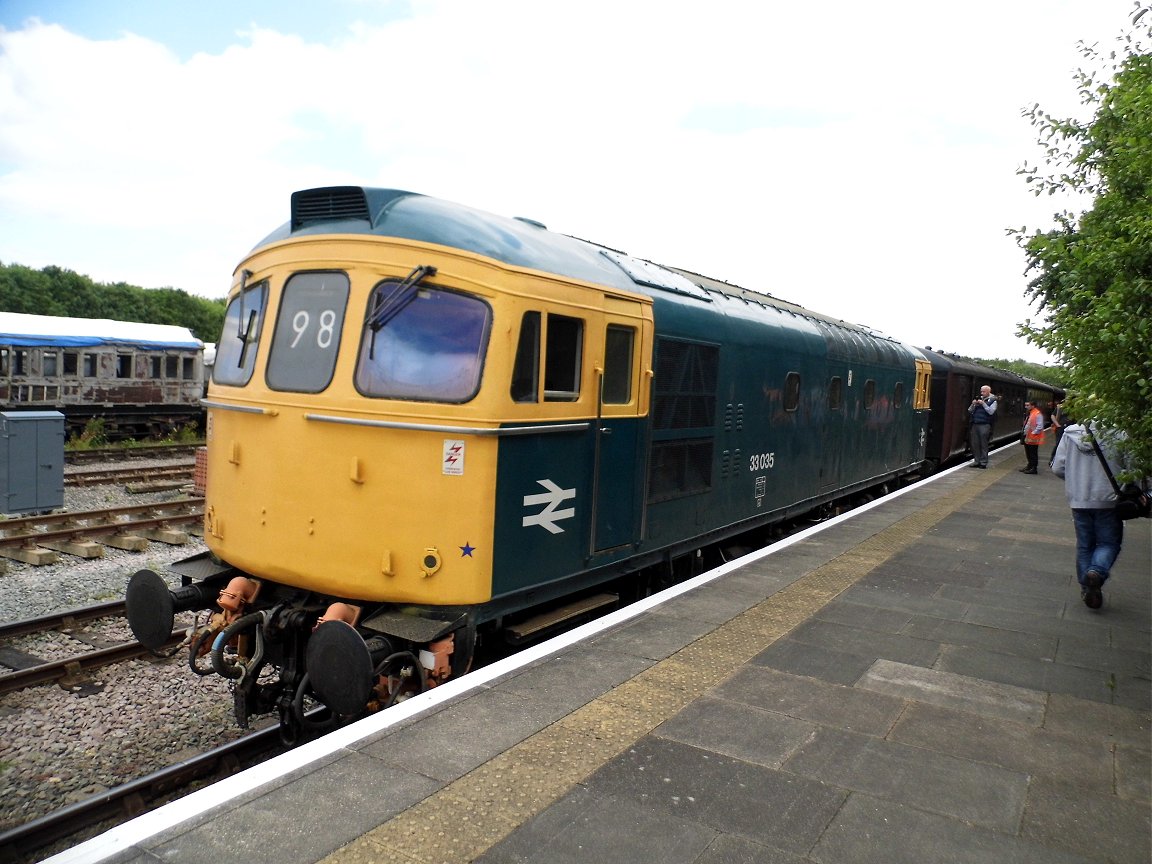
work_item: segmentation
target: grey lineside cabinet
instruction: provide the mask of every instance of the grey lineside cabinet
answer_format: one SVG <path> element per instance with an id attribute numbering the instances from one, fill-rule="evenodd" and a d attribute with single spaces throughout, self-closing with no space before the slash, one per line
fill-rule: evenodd
<path id="1" fill-rule="evenodd" d="M 64 444 L 65 436 L 64 415 L 56 411 L 18 411 L 14 412 L 0 412 L 0 512 L 11 514 L 47 512 L 63 506 L 64 488 Z"/>

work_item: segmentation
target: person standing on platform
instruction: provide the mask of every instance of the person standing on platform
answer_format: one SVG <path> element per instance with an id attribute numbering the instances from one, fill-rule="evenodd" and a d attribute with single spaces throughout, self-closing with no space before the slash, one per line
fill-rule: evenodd
<path id="1" fill-rule="evenodd" d="M 1043 414 L 1033 401 L 1025 401 L 1024 406 L 1026 417 L 1022 429 L 1022 436 L 1027 463 L 1025 468 L 1020 469 L 1021 473 L 1032 474 L 1037 474 L 1039 446 L 1044 442 L 1045 431 Z"/>
<path id="2" fill-rule="evenodd" d="M 1123 522 L 1115 512 L 1116 493 L 1093 443 L 1093 433 L 1089 424 L 1074 424 L 1067 425 L 1052 462 L 1052 473 L 1064 479 L 1066 496 L 1072 512 L 1077 544 L 1076 555 L 1076 571 L 1083 601 L 1089 609 L 1100 609 L 1103 600 L 1102 589 L 1121 550 L 1123 535 Z M 1114 475 L 1124 468 L 1116 446 L 1123 436 L 1096 432 L 1095 438 Z"/>
<path id="3" fill-rule="evenodd" d="M 971 466 L 987 469 L 989 445 L 993 425 L 998 403 L 997 399 L 993 396 L 989 385 L 983 385 L 980 390 L 980 397 L 973 400 L 968 409 L 970 417 L 969 441 L 974 460 Z"/>

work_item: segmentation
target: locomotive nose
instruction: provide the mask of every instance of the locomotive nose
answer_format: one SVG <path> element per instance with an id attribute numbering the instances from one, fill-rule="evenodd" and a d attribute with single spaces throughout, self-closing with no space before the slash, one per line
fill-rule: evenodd
<path id="1" fill-rule="evenodd" d="M 138 641 L 149 649 L 156 650 L 164 646 L 171 635 L 175 613 L 181 611 L 206 608 L 212 605 L 215 594 L 214 586 L 201 583 L 173 590 L 169 588 L 165 581 L 153 571 L 145 569 L 134 574 L 129 581 L 126 593 L 126 615 L 131 631 Z"/>

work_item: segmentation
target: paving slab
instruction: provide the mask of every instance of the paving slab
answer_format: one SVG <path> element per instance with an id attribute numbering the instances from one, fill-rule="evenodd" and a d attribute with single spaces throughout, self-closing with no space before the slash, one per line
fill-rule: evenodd
<path id="1" fill-rule="evenodd" d="M 810 646 L 835 646 L 837 650 L 866 656 L 879 657 L 914 665 L 931 666 L 939 655 L 941 648 L 940 642 L 897 634 L 886 634 L 821 619 L 811 619 L 788 635 L 787 640 Z"/>
<path id="2" fill-rule="evenodd" d="M 388 767 L 366 755 L 348 754 L 342 758 L 240 806 L 218 814 L 211 822 L 201 824 L 151 848 L 156 860 L 177 860 L 199 864 L 220 864 L 227 861 L 274 861 L 278 864 L 311 864 L 419 801 L 440 786 L 436 781 L 421 775 Z M 376 794 L 382 786 L 390 791 L 387 796 Z"/>
<path id="3" fill-rule="evenodd" d="M 968 825 L 958 820 L 858 793 L 851 796 L 809 855 L 809 859 L 824 864 L 924 864 L 928 862 L 946 862 L 956 864 L 1083 864 L 1100 860 L 1004 833 Z"/>
<path id="4" fill-rule="evenodd" d="M 476 859 L 477 864 L 598 864 L 602 862 L 655 861 L 670 864 L 695 864 L 718 836 L 719 832 L 706 826 L 659 812 L 628 800 L 595 793 L 584 786 L 578 786 L 554 805 L 528 828 L 499 843 Z"/>
<path id="5" fill-rule="evenodd" d="M 855 685 L 863 689 L 946 707 L 956 707 L 970 712 L 1039 726 L 1043 719 L 1046 697 L 1043 692 L 935 669 L 928 669 L 881 659 L 876 661 Z"/>
<path id="6" fill-rule="evenodd" d="M 813 737 L 818 728 L 817 724 L 774 712 L 770 713 L 744 703 L 708 697 L 696 701 L 655 729 L 653 735 L 770 768 L 778 768 Z"/>
<path id="7" fill-rule="evenodd" d="M 822 727 L 784 763 L 783 769 L 825 783 L 953 818 L 969 824 L 1011 834 L 1018 830 L 1029 782 L 1027 774 L 991 764 L 953 756 L 888 740 Z"/>
<path id="8" fill-rule="evenodd" d="M 1148 709 L 1152 704 L 1152 689 L 1147 678 L 1106 670 L 1088 669 L 1076 666 L 1028 658 L 1019 657 L 1008 663 L 1000 653 L 962 646 L 945 646 L 936 665 L 939 669 L 975 678 L 1002 683 L 1044 692 L 1055 692 L 1095 701 L 1112 702 L 1136 709 Z"/>
<path id="9" fill-rule="evenodd" d="M 592 791 L 641 804 L 655 812 L 700 824 L 786 851 L 804 853 L 810 849 L 844 802 L 848 792 L 818 782 L 654 736 L 648 736 L 597 772 L 584 783 Z"/>
<path id="10" fill-rule="evenodd" d="M 1149 830 L 1149 806 L 1147 801 L 1132 801 L 1113 796 L 1099 794 L 1078 784 L 1040 776 L 1033 779 L 1021 834 L 1022 838 L 1048 846 L 1068 849 L 1092 860 L 1103 860 L 1120 864 L 1147 864 L 1152 858 L 1152 834 Z"/>
<path id="11" fill-rule="evenodd" d="M 1073 776 L 1086 787 L 1110 795 L 1116 782 L 1116 746 L 1109 735 L 1086 732 L 1056 732 L 1025 722 L 1015 722 L 986 714 L 940 707 L 922 702 L 913 702 L 901 715 L 888 736 L 889 740 L 900 742 L 932 752 L 948 754 L 977 763 L 995 765 L 1028 775 Z"/>
<path id="12" fill-rule="evenodd" d="M 982 648 L 1004 654 L 1051 661 L 1056 658 L 1063 644 L 1056 637 L 1025 633 L 965 622 L 914 614 L 900 630 L 900 635 L 931 641 L 940 644 L 959 645 Z"/>

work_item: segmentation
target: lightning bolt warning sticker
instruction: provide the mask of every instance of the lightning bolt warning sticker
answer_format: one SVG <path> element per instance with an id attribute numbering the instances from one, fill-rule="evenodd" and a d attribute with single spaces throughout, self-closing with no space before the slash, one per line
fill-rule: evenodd
<path id="1" fill-rule="evenodd" d="M 465 441 L 444 439 L 443 444 L 442 473 L 446 475 L 462 476 L 464 472 L 464 461 Z"/>

